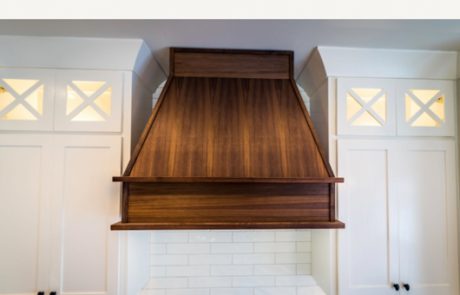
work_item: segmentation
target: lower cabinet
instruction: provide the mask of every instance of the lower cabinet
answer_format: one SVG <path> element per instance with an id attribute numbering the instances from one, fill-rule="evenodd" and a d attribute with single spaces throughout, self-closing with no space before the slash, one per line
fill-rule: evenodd
<path id="1" fill-rule="evenodd" d="M 110 232 L 110 224 L 117 220 L 118 214 L 119 186 L 111 182 L 111 176 L 120 174 L 121 166 L 121 136 L 87 135 L 32 134 L 1 134 L 0 139 L 0 194 L 2 201 L 0 208 L 0 262 L 0 294 L 36 294 L 40 291 L 77 295 L 82 294 L 118 294 L 118 242 L 116 233 Z"/>
<path id="2" fill-rule="evenodd" d="M 343 176 L 347 182 L 339 186 L 339 218 L 346 223 L 347 229 L 338 232 L 339 246 L 339 295 L 374 295 L 397 294 L 436 295 L 458 295 L 457 218 L 455 149 L 453 140 L 369 140 L 351 139 L 338 141 L 338 175 Z"/>

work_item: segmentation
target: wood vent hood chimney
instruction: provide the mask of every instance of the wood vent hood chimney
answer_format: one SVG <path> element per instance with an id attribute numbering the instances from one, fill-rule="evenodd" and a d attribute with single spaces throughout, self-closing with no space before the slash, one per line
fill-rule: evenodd
<path id="1" fill-rule="evenodd" d="M 293 51 L 267 51 L 172 48 L 170 52 L 170 76 L 141 136 L 123 176 L 112 178 L 123 183 L 121 222 L 111 225 L 112 230 L 180 229 L 253 229 L 276 228 L 343 228 L 344 224 L 335 218 L 335 184 L 344 180 L 335 177 L 325 157 L 321 153 L 309 115 L 300 96 L 293 77 Z"/>

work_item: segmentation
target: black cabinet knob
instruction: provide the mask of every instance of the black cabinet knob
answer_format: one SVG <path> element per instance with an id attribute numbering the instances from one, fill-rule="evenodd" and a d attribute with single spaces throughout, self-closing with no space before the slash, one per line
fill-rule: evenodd
<path id="1" fill-rule="evenodd" d="M 398 290 L 399 292 L 400 288 L 399 284 L 393 283 L 392 286 L 397 292 Z"/>
<path id="2" fill-rule="evenodd" d="M 56 291 L 52 291 L 51 290 L 50 295 L 57 295 L 57 292 Z"/>
<path id="3" fill-rule="evenodd" d="M 410 285 L 406 283 L 405 283 L 403 284 L 402 284 L 404 289 L 407 291 L 410 291 Z"/>
<path id="4" fill-rule="evenodd" d="M 38 290 L 37 295 L 45 295 L 45 292 L 43 291 L 39 291 Z"/>

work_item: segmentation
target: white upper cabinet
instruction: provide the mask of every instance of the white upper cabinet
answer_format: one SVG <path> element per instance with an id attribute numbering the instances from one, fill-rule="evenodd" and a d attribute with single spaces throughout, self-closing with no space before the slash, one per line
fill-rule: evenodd
<path id="1" fill-rule="evenodd" d="M 68 70 L 57 72 L 56 85 L 56 101 L 55 130 L 62 131 L 90 131 L 117 132 L 121 131 L 122 93 L 122 85 L 123 81 L 121 73 L 100 71 L 73 71 Z"/>
<path id="2" fill-rule="evenodd" d="M 455 85 L 453 81 L 445 80 L 382 79 L 347 78 L 339 78 L 337 84 L 338 127 L 337 125 L 338 135 L 369 135 L 392 136 L 396 135 L 411 136 L 454 136 L 454 107 L 454 99 Z"/>
<path id="3" fill-rule="evenodd" d="M 398 135 L 405 135 L 445 136 L 454 136 L 454 93 L 455 87 L 454 82 L 450 81 L 428 80 L 399 80 L 396 86 L 398 118 Z"/>
<path id="4" fill-rule="evenodd" d="M 53 71 L 45 70 L 29 70 L 7 69 L 0 69 L 0 130 L 48 130 L 52 129 L 53 119 L 53 106 L 54 88 Z"/>
<path id="5" fill-rule="evenodd" d="M 337 85 L 338 99 L 338 134 L 351 135 L 394 135 L 396 131 L 396 126 L 394 102 L 395 96 L 393 83 L 389 80 L 383 79 L 370 79 L 340 78 Z"/>
<path id="6" fill-rule="evenodd" d="M 113 71 L 105 71 L 47 70 L 16 69 L 0 69 L 0 130 L 24 130 L 29 131 L 33 130 L 50 131 L 121 132 L 122 121 L 123 76 L 121 72 Z"/>

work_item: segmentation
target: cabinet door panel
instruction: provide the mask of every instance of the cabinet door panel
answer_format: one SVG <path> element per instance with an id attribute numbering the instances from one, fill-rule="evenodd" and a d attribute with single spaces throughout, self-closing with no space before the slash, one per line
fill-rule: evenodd
<path id="1" fill-rule="evenodd" d="M 396 122 L 394 94 L 394 84 L 393 80 L 383 79 L 344 78 L 337 79 L 337 130 L 339 135 L 396 135 Z"/>
<path id="2" fill-rule="evenodd" d="M 55 130 L 64 131 L 84 131 L 121 132 L 122 90 L 123 78 L 121 73 L 108 71 L 84 71 L 62 70 L 57 72 L 56 85 L 56 112 L 54 124 Z"/>
<path id="3" fill-rule="evenodd" d="M 53 72 L 49 70 L 11 69 L 0 69 L 0 130 L 52 130 L 54 104 L 54 76 Z"/>
<path id="4" fill-rule="evenodd" d="M 454 136 L 455 133 L 454 104 L 455 82 L 451 81 L 423 80 L 397 80 L 396 85 L 396 90 L 398 117 L 398 135 L 433 136 Z"/>
<path id="5" fill-rule="evenodd" d="M 57 203 L 62 209 L 59 217 L 61 224 L 59 229 L 60 255 L 58 281 L 53 283 L 53 287 L 58 285 L 60 294 L 117 294 L 118 251 L 117 246 L 117 233 L 110 231 L 110 224 L 115 222 L 118 217 L 119 193 L 119 185 L 111 181 L 112 176 L 120 173 L 121 159 L 121 141 L 119 137 L 89 136 L 63 136 L 57 138 L 60 159 L 59 180 L 61 185 L 57 194 L 59 199 Z"/>
<path id="6" fill-rule="evenodd" d="M 395 290 L 391 286 L 392 282 L 398 282 L 398 272 L 397 265 L 398 257 L 397 244 L 398 236 L 396 222 L 390 215 L 395 206 L 394 200 L 391 199 L 389 189 L 389 165 L 391 154 L 391 146 L 380 141 L 369 141 L 357 140 L 351 141 L 341 140 L 339 144 L 339 175 L 343 176 L 347 181 L 339 186 L 339 218 L 346 223 L 346 230 L 338 231 L 339 241 L 339 282 L 341 295 L 375 295 L 394 294 Z"/>
<path id="7" fill-rule="evenodd" d="M 39 290 L 46 290 L 48 274 L 49 258 L 46 244 L 49 238 L 49 222 L 46 207 L 49 201 L 49 193 L 45 178 L 50 158 L 47 136 L 38 137 L 33 135 L 16 136 L 12 135 L 0 135 L 0 195 L 2 199 L 0 210 L 0 294 L 35 294 Z"/>
<path id="8" fill-rule="evenodd" d="M 395 171 L 399 177 L 395 184 L 400 207 L 400 248 L 401 257 L 400 261 L 401 281 L 410 284 L 412 290 L 410 294 L 425 295 L 452 295 L 457 294 L 457 252 L 455 180 L 454 158 L 453 153 L 454 149 L 452 143 L 440 141 L 434 142 L 421 141 L 401 144 L 401 149 L 398 153 Z"/>

